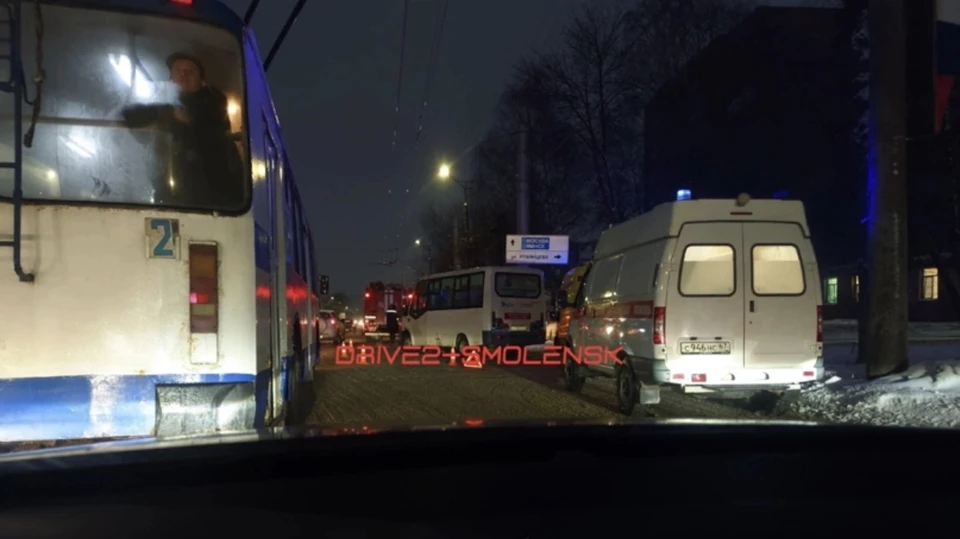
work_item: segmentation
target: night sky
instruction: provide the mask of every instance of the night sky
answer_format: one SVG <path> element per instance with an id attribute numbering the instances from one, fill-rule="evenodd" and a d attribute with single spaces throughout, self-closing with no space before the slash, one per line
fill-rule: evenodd
<path id="1" fill-rule="evenodd" d="M 421 209 L 432 202 L 454 201 L 459 188 L 435 180 L 436 166 L 445 159 L 453 160 L 469 151 L 489 127 L 501 91 L 510 78 L 513 66 L 526 54 L 556 50 L 565 24 L 581 5 L 616 0 L 450 0 L 419 144 L 414 144 L 426 83 L 430 50 L 442 0 L 411 0 L 409 12 L 398 129 L 395 149 L 393 131 L 398 118 L 395 109 L 404 1 L 400 0 L 309 0 L 269 70 L 273 98 L 279 111 L 284 139 L 315 241 L 320 272 L 330 275 L 332 292 L 344 292 L 356 303 L 366 283 L 375 280 L 409 280 L 422 259 L 413 241 L 421 235 L 419 221 Z M 296 0 L 263 0 L 252 22 L 263 57 L 270 48 Z M 378 264 L 393 247 L 399 250 L 399 260 L 391 269 Z M 223 0 L 242 16 L 250 0 Z M 767 4 L 800 4 L 798 0 L 770 0 Z"/>

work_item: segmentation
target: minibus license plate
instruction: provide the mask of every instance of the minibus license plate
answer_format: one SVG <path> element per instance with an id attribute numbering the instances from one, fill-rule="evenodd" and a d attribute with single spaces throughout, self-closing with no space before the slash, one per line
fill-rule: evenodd
<path id="1" fill-rule="evenodd" d="M 681 354 L 689 355 L 731 354 L 731 346 L 730 342 L 683 342 L 680 346 Z"/>

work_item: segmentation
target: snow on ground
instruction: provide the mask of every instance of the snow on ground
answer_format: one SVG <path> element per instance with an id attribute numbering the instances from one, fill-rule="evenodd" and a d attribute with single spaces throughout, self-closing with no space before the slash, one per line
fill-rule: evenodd
<path id="1" fill-rule="evenodd" d="M 899 426 L 960 428 L 960 358 L 960 323 L 911 323 L 909 331 L 910 346 L 909 351 L 911 365 L 906 372 L 868 381 L 865 376 L 865 366 L 857 363 L 857 322 L 853 320 L 832 320 L 824 322 L 824 357 L 827 373 L 823 381 L 803 390 L 799 400 L 790 406 L 790 414 L 820 421 Z M 540 345 L 531 349 L 542 351 Z"/>
<path id="2" fill-rule="evenodd" d="M 960 323 L 911 323 L 909 334 L 910 342 L 909 351 L 911 367 L 905 372 L 867 381 L 865 375 L 865 365 L 857 364 L 857 321 L 825 321 L 824 328 L 824 357 L 827 373 L 823 381 L 803 391 L 798 401 L 790 407 L 794 414 L 821 421 L 900 426 L 960 428 L 960 358 L 960 328 Z"/>
<path id="3" fill-rule="evenodd" d="M 952 359 L 913 364 L 907 371 L 870 381 L 861 378 L 845 380 L 836 375 L 828 375 L 824 382 L 804 391 L 799 400 L 791 406 L 793 412 L 798 415 L 821 421 L 898 426 L 960 428 L 960 360 Z"/>

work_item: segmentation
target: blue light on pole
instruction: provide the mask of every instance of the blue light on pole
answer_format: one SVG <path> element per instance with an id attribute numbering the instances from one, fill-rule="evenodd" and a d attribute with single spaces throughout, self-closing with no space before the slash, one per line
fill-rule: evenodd
<path id="1" fill-rule="evenodd" d="M 690 200 L 692 195 L 690 189 L 679 189 L 677 192 L 676 199 L 677 201 Z"/>

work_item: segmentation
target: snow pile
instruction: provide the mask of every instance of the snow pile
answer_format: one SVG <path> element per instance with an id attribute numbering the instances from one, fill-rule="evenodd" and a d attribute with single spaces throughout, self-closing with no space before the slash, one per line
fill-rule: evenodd
<path id="1" fill-rule="evenodd" d="M 905 372 L 891 375 L 870 381 L 858 380 L 843 380 L 835 375 L 828 374 L 824 381 L 805 390 L 792 408 L 797 414 L 814 419 L 824 421 L 895 426 L 933 427 L 960 428 L 960 360 L 954 359 L 919 363 L 911 366 Z"/>

